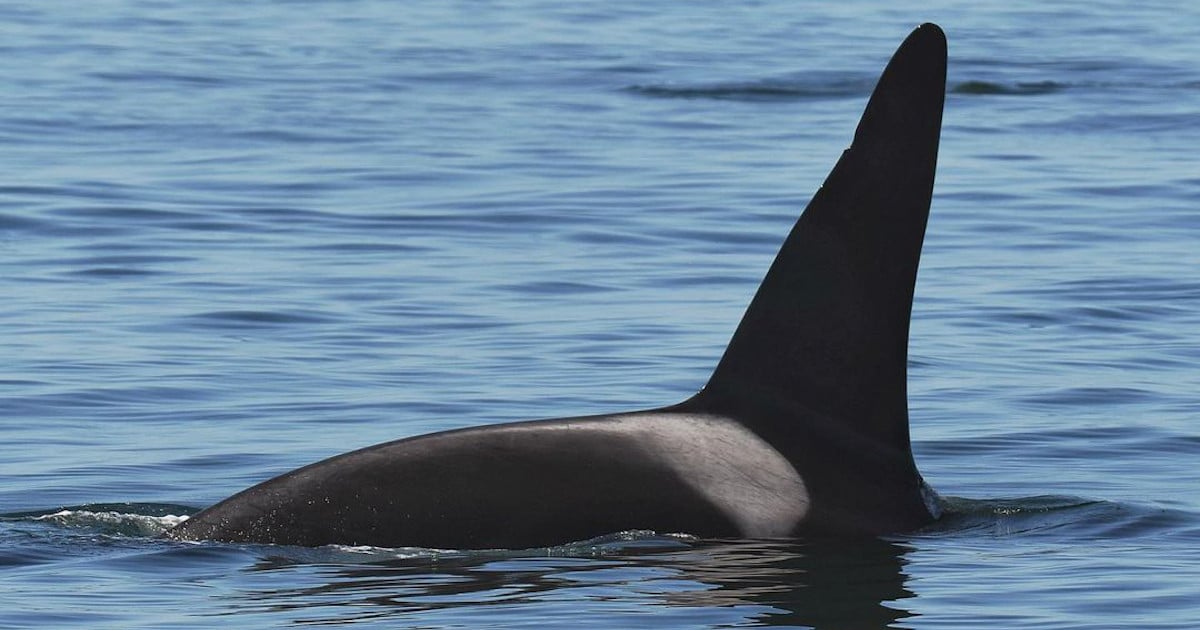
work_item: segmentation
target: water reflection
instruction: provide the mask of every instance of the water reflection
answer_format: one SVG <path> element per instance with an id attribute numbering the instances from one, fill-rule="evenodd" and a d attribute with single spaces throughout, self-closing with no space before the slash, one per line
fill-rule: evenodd
<path id="1" fill-rule="evenodd" d="M 683 627 L 740 625 L 827 628 L 885 628 L 911 616 L 902 603 L 915 595 L 905 587 L 904 556 L 911 549 L 903 544 L 877 540 L 847 542 L 747 541 L 684 543 L 659 540 L 647 550 L 644 544 L 599 552 L 594 557 L 506 556 L 373 561 L 365 564 L 312 561 L 316 558 L 278 557 L 263 560 L 244 574 L 229 614 L 290 612 L 296 622 L 308 623 L 365 621 L 375 619 L 403 620 L 407 625 L 477 624 L 483 620 L 510 626 L 578 618 L 582 612 L 603 615 L 610 621 L 623 615 L 653 615 L 656 627 Z"/>
<path id="2" fill-rule="evenodd" d="M 754 617 L 761 625 L 827 628 L 883 628 L 912 615 L 902 608 L 901 601 L 915 596 L 904 586 L 903 555 L 909 549 L 899 544 L 880 540 L 861 541 L 831 541 L 808 543 L 733 543 L 698 548 L 675 566 L 690 579 L 715 589 L 679 592 L 667 597 L 668 603 L 695 606 L 765 605 L 772 609 Z"/>

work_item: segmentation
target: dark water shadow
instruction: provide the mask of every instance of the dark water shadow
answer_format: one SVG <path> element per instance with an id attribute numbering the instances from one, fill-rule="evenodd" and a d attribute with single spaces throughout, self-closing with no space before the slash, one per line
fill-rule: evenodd
<path id="1" fill-rule="evenodd" d="M 650 610 L 663 627 L 769 626 L 811 628 L 907 628 L 919 595 L 906 568 L 923 549 L 970 540 L 1012 538 L 1012 545 L 1045 538 L 1078 541 L 1175 537 L 1200 544 L 1200 520 L 1192 513 L 1153 506 L 1054 496 L 1003 499 L 945 498 L 946 515 L 938 523 L 912 534 L 881 539 L 831 540 L 704 540 L 635 531 L 558 547 L 517 551 L 453 551 L 340 547 L 309 548 L 167 541 L 156 537 L 191 508 L 162 504 L 96 504 L 74 508 L 0 515 L 0 539 L 25 541 L 0 566 L 52 565 L 88 557 L 105 570 L 132 571 L 150 579 L 195 580 L 197 575 L 220 575 L 221 593 L 204 616 L 247 616 L 300 624 L 371 622 L 406 625 L 461 625 L 472 619 L 488 621 L 485 625 L 526 625 L 535 619 L 579 619 L 581 613 L 611 616 L 639 624 Z"/>
<path id="2" fill-rule="evenodd" d="M 603 600 L 620 601 L 630 614 L 656 607 L 656 616 L 692 617 L 703 625 L 772 626 L 819 628 L 887 628 L 912 615 L 902 602 L 916 595 L 905 586 L 904 555 L 911 549 L 902 543 L 876 539 L 852 541 L 743 540 L 690 542 L 663 537 L 542 551 L 554 555 L 474 554 L 455 557 L 389 559 L 357 564 L 319 561 L 320 549 L 294 555 L 290 550 L 261 560 L 244 575 L 247 582 L 272 586 L 242 589 L 229 598 L 227 614 L 286 614 L 299 624 L 344 623 L 383 620 L 422 623 L 469 608 L 472 616 L 520 618 L 523 605 L 549 616 L 583 610 L 604 611 Z"/>
<path id="3" fill-rule="evenodd" d="M 632 533 L 562 547 L 514 552 L 432 552 L 428 550 L 362 550 L 342 548 L 304 549 L 262 546 L 250 551 L 259 559 L 240 574 L 246 581 L 227 601 L 227 614 L 286 613 L 302 623 L 342 623 L 371 620 L 435 622 L 465 614 L 506 619 L 562 615 L 568 618 L 580 612 L 640 615 L 649 609 L 667 626 L 675 619 L 692 619 L 704 627 L 761 626 L 813 628 L 896 628 L 915 616 L 916 592 L 906 568 L 919 546 L 979 538 L 1013 537 L 1013 544 L 1048 536 L 1056 540 L 1121 539 L 1197 533 L 1195 515 L 1156 507 L 1070 497 L 1044 496 L 985 500 L 946 498 L 946 516 L 936 524 L 917 533 L 883 539 L 831 540 L 700 540 Z"/>

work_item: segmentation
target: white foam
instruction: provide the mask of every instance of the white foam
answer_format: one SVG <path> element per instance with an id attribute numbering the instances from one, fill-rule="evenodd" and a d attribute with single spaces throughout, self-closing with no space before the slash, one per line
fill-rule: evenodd
<path id="1" fill-rule="evenodd" d="M 34 517 L 33 520 L 51 523 L 63 527 L 97 529 L 107 533 L 141 536 L 152 536 L 160 534 L 188 519 L 187 515 L 171 515 L 155 516 L 107 511 L 72 510 L 66 509 L 56 512 Z"/>

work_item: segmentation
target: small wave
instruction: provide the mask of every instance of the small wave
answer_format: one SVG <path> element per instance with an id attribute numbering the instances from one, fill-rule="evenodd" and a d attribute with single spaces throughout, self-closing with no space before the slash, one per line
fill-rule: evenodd
<path id="1" fill-rule="evenodd" d="M 234 310 L 232 311 L 216 311 L 192 315 L 187 318 L 196 325 L 211 328 L 234 328 L 238 329 L 253 328 L 287 325 L 322 324 L 334 321 L 334 317 L 322 313 L 292 311 L 286 312 L 272 311 Z"/>
<path id="2" fill-rule="evenodd" d="M 942 497 L 944 514 L 942 519 L 920 531 L 917 535 L 950 535 L 1033 536 L 1041 534 L 1061 535 L 1065 529 L 1075 539 L 1131 538 L 1141 536 L 1159 536 L 1195 522 L 1194 515 L 1159 507 L 1065 496 L 1035 496 L 1019 498 L 973 499 Z"/>
<path id="3" fill-rule="evenodd" d="M 808 80 L 765 79 L 753 81 L 738 81 L 691 85 L 660 84 L 627 86 L 623 91 L 652 98 L 698 99 L 758 102 L 791 101 L 853 97 L 868 94 L 872 84 L 864 80 L 844 79 L 820 82 Z"/>
<path id="4" fill-rule="evenodd" d="M 138 72 L 98 72 L 91 74 L 96 78 L 103 80 L 121 83 L 135 83 L 152 85 L 169 84 L 177 84 L 191 89 L 206 87 L 220 87 L 229 85 L 230 79 L 226 77 L 167 72 L 161 72 L 140 71 Z"/>
<path id="5" fill-rule="evenodd" d="M 128 537 L 155 537 L 189 518 L 188 513 L 195 510 L 181 506 L 156 504 L 96 504 L 83 506 L 66 507 L 52 511 L 29 512 L 3 515 L 0 519 L 10 521 L 38 523 L 66 529 L 83 530 L 105 535 Z"/>
<path id="6" fill-rule="evenodd" d="M 566 281 L 532 281 L 505 285 L 501 288 L 525 295 L 536 295 L 555 296 L 600 293 L 610 291 L 612 288 L 595 283 L 589 283 Z"/>
<path id="7" fill-rule="evenodd" d="M 44 229 L 49 225 L 46 221 L 15 215 L 0 213 L 0 231 L 36 231 Z M 6 194 L 3 188 L 0 186 L 0 194 Z"/>
<path id="8" fill-rule="evenodd" d="M 496 549 L 474 550 L 441 549 L 417 547 L 398 547 L 392 548 L 367 546 L 329 545 L 320 549 L 303 551 L 298 548 L 297 552 L 313 555 L 343 554 L 369 561 L 381 559 L 418 560 L 436 561 L 458 559 L 487 559 L 531 557 L 596 557 L 633 550 L 674 550 L 687 547 L 701 539 L 682 533 L 662 534 L 649 530 L 628 530 L 586 540 L 567 543 L 555 546 L 524 549 Z"/>
<path id="9" fill-rule="evenodd" d="M 62 510 L 51 514 L 36 517 L 32 520 L 52 523 L 61 527 L 93 529 L 105 534 L 131 536 L 156 536 L 186 520 L 187 515 L 149 516 L 116 512 L 95 512 L 84 510 Z"/>
<path id="10" fill-rule="evenodd" d="M 978 80 L 972 80 L 959 83 L 951 87 L 949 91 L 954 94 L 971 95 L 1039 95 L 1055 93 L 1065 90 L 1068 85 L 1055 81 L 1021 82 L 1009 84 Z"/>
<path id="11" fill-rule="evenodd" d="M 921 531 L 922 534 L 990 533 L 994 535 L 1011 535 L 1055 528 L 1075 521 L 1096 506 L 1103 505 L 1103 502 L 1072 497 L 1037 496 L 1011 499 L 969 499 L 957 497 L 942 497 L 943 517 L 937 522 Z"/>
<path id="12" fill-rule="evenodd" d="M 1136 404 L 1155 399 L 1154 392 L 1144 389 L 1125 387 L 1069 387 L 1056 389 L 1043 393 L 1024 397 L 1021 402 L 1041 406 L 1061 406 L 1074 407 L 1098 405 L 1108 406 L 1124 404 Z"/>
<path id="13" fill-rule="evenodd" d="M 141 277 L 155 275 L 161 273 L 153 270 L 121 267 L 95 267 L 86 269 L 71 271 L 69 275 L 81 277 L 105 279 L 117 279 Z"/>

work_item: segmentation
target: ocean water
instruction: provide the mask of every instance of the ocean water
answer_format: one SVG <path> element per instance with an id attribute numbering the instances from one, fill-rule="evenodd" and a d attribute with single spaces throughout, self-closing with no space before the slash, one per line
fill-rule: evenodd
<path id="1" fill-rule="evenodd" d="M 636 3 L 100 0 L 88 3 L 0 3 L 0 528 L 0 628 L 172 628 L 322 626 L 453 628 L 586 627 L 736 628 L 1193 628 L 1200 625 L 1200 53 L 1200 5 L 1168 2 L 846 3 Z M 924 476 L 951 504 L 948 517 L 925 531 L 854 542 L 706 540 L 633 532 L 556 548 L 492 553 L 177 543 L 155 537 L 173 522 L 259 480 L 332 454 L 404 436 L 494 422 L 644 408 L 682 400 L 703 384 L 783 237 L 848 142 L 868 94 L 895 46 L 921 21 L 938 21 L 950 37 L 950 71 L 938 179 L 914 307 L 909 388 L 914 452 Z"/>

